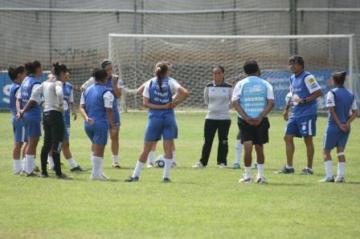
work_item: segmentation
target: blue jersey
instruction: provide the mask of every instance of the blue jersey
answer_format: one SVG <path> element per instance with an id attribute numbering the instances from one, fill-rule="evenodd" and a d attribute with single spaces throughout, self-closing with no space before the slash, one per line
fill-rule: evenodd
<path id="1" fill-rule="evenodd" d="M 22 83 L 20 87 L 21 103 L 21 108 L 22 108 L 27 104 L 31 97 L 32 90 L 35 84 L 40 84 L 40 83 L 36 78 L 30 75 L 25 78 Z M 24 118 L 30 118 L 41 121 L 41 109 L 38 103 L 34 103 L 36 104 L 28 110 L 28 111 L 24 113 Z"/>
<path id="2" fill-rule="evenodd" d="M 71 83 L 65 82 L 63 85 L 63 96 L 65 103 L 66 101 L 67 108 L 64 112 L 64 119 L 66 127 L 70 127 L 70 104 L 73 102 L 70 102 L 71 94 L 72 96 L 73 87 Z"/>
<path id="3" fill-rule="evenodd" d="M 272 86 L 268 82 L 261 78 L 256 76 L 249 76 L 239 82 L 236 86 L 234 90 L 233 96 L 233 100 L 239 100 L 240 105 L 246 114 L 251 118 L 255 118 L 259 117 L 267 105 L 268 99 L 273 99 L 273 93 Z"/>
<path id="4" fill-rule="evenodd" d="M 340 87 L 342 88 L 336 88 L 329 91 L 326 103 L 327 107 L 335 107 L 335 112 L 341 123 L 346 123 L 350 116 L 350 115 L 355 98 L 353 94 L 348 90 L 346 88 Z M 333 126 L 337 127 L 337 125 L 335 121 L 330 112 L 329 112 L 328 116 L 328 120 L 329 126 Z"/>
<path id="5" fill-rule="evenodd" d="M 149 99 L 150 103 L 157 105 L 165 105 L 171 102 L 172 102 L 172 91 L 170 86 L 169 81 L 171 78 L 167 77 L 162 79 L 161 91 L 156 78 L 152 78 L 149 83 Z M 149 112 L 149 116 L 153 115 L 160 116 L 164 114 L 171 113 L 173 113 L 173 109 L 150 109 Z"/>
<path id="6" fill-rule="evenodd" d="M 12 117 L 15 118 L 16 118 L 17 109 L 16 108 L 16 94 L 20 87 L 20 84 L 18 84 L 14 82 L 13 82 L 10 89 L 10 105 L 9 103 L 10 110 L 12 114 Z"/>
<path id="7" fill-rule="evenodd" d="M 109 91 L 109 89 L 104 85 L 99 84 L 95 83 L 88 88 L 86 90 L 84 93 L 84 97 L 85 109 L 89 118 L 90 118 L 97 122 L 108 122 L 107 118 L 106 109 L 104 105 L 104 99 L 103 97 L 105 93 Z"/>
<path id="8" fill-rule="evenodd" d="M 314 92 L 321 89 L 319 85 L 313 75 L 306 71 L 304 71 L 297 75 L 293 74 L 290 78 L 290 90 L 293 95 L 299 97 L 300 99 L 304 99 L 309 96 Z M 293 104 L 292 111 L 292 117 L 296 118 L 301 117 L 315 115 L 317 114 L 317 100 L 312 101 L 305 104 Z"/>

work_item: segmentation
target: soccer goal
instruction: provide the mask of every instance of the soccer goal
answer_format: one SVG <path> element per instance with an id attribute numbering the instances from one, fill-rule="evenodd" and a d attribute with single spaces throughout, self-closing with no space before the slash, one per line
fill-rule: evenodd
<path id="1" fill-rule="evenodd" d="M 327 82 L 333 72 L 343 70 L 348 71 L 348 87 L 353 90 L 359 99 L 359 90 L 357 65 L 355 59 L 355 49 L 353 35 L 246 35 L 239 36 L 227 35 L 165 35 L 109 34 L 108 54 L 114 65 L 116 70 L 124 81 L 128 88 L 134 89 L 153 76 L 153 68 L 157 61 L 169 61 L 172 65 L 171 75 L 191 91 L 191 95 L 184 105 L 188 109 L 204 109 L 203 96 L 203 90 L 206 84 L 212 80 L 212 68 L 216 65 L 221 65 L 225 67 L 225 80 L 233 84 L 244 77 L 242 66 L 245 60 L 251 58 L 257 60 L 262 70 L 262 77 L 268 80 L 274 87 L 276 98 L 276 108 L 281 108 L 284 103 L 284 98 L 289 88 L 289 80 L 288 59 L 290 55 L 298 54 L 304 57 L 306 70 L 314 74 L 326 92 L 328 86 Z M 140 107 L 139 101 L 140 97 L 134 94 L 126 96 L 128 108 L 136 108 Z"/>

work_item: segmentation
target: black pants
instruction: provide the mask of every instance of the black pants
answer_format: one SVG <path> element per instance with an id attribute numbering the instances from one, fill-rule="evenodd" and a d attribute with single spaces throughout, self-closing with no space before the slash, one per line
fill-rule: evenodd
<path id="1" fill-rule="evenodd" d="M 63 116 L 61 112 L 57 111 L 47 111 L 49 112 L 44 112 L 43 117 L 44 139 L 44 143 L 41 152 L 41 167 L 42 173 L 47 173 L 47 158 L 50 151 L 52 151 L 52 155 L 54 163 L 54 169 L 57 176 L 62 175 L 60 163 L 60 154 L 63 140 L 64 136 L 64 131 L 65 129 Z"/>
<path id="2" fill-rule="evenodd" d="M 219 140 L 217 158 L 217 164 L 223 164 L 227 165 L 228 143 L 228 137 L 229 129 L 231 124 L 231 120 L 218 120 L 206 119 L 204 127 L 204 144 L 202 150 L 202 155 L 200 161 L 205 167 L 208 163 L 208 162 L 211 151 L 213 140 L 217 130 L 218 132 L 218 138 Z"/>

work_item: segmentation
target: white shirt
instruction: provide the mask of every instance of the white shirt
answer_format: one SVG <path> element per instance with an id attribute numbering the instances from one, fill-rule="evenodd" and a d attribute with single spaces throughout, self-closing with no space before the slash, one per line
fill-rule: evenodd
<path id="1" fill-rule="evenodd" d="M 36 101 L 39 105 L 41 102 L 41 98 L 43 95 L 44 103 L 44 112 L 50 111 L 53 110 L 57 111 L 62 112 L 64 111 L 63 102 L 63 84 L 62 82 L 55 79 L 50 79 L 52 80 L 47 80 L 43 82 L 40 86 L 33 90 L 31 95 L 30 100 Z"/>
<path id="2" fill-rule="evenodd" d="M 247 82 L 244 80 L 248 79 L 246 78 L 238 82 L 237 83 L 233 91 L 232 97 L 232 101 L 236 101 L 239 100 L 242 93 L 242 91 L 243 85 Z M 266 83 L 267 91 L 267 99 L 270 100 L 274 100 L 274 94 L 272 85 L 268 82 L 264 80 L 265 85 Z"/>
<path id="3" fill-rule="evenodd" d="M 179 88 L 181 87 L 179 83 L 174 79 L 170 77 L 169 78 L 168 84 L 169 84 L 172 95 L 176 94 Z M 148 80 L 145 84 L 144 90 L 142 95 L 144 96 L 142 97 L 150 98 L 150 96 L 149 89 L 151 80 L 152 80 L 155 78 Z"/>
<path id="4" fill-rule="evenodd" d="M 104 103 L 104 107 L 107 108 L 111 108 L 112 110 L 112 106 L 114 99 L 114 95 L 109 91 L 108 91 L 104 94 L 103 95 Z M 81 94 L 80 103 L 81 105 L 85 105 L 84 93 Z"/>
<path id="5" fill-rule="evenodd" d="M 306 76 L 304 80 L 306 86 L 310 94 L 314 93 L 316 91 L 321 90 L 321 87 L 314 76 L 315 75 L 309 74 L 311 75 Z"/>

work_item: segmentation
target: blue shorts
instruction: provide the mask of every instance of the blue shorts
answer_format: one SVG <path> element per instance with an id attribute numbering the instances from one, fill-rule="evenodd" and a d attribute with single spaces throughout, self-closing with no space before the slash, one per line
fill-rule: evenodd
<path id="1" fill-rule="evenodd" d="M 64 132 L 64 139 L 62 140 L 66 141 L 69 141 L 70 131 L 70 127 L 69 127 L 65 125 Z"/>
<path id="2" fill-rule="evenodd" d="M 84 123 L 85 127 L 85 131 L 87 135 L 93 144 L 105 145 L 107 144 L 108 134 L 108 128 L 109 130 L 108 123 L 106 122 L 96 122 L 92 125 L 90 125 L 86 123 Z"/>
<path id="3" fill-rule="evenodd" d="M 24 120 L 20 120 L 12 119 L 13 131 L 14 135 L 14 139 L 16 143 L 25 142 L 27 142 L 27 137 L 25 127 L 23 121 Z"/>
<path id="4" fill-rule="evenodd" d="M 116 127 L 120 127 L 121 122 L 120 121 L 120 114 L 118 110 L 113 110 L 113 120 Z"/>
<path id="5" fill-rule="evenodd" d="M 68 111 L 64 111 L 64 122 L 66 127 L 70 127 L 70 117 L 71 119 L 70 114 L 70 110 L 66 110 Z"/>
<path id="6" fill-rule="evenodd" d="M 328 127 L 324 136 L 324 149 L 328 150 L 332 150 L 333 148 L 338 147 L 345 148 L 350 133 L 348 132 L 346 133 L 341 130 L 336 126 L 328 126 Z"/>
<path id="7" fill-rule="evenodd" d="M 25 133 L 27 137 L 34 137 L 36 138 L 41 136 L 41 119 L 40 119 L 36 117 L 28 117 L 24 116 L 24 119 L 23 119 L 26 132 Z"/>
<path id="8" fill-rule="evenodd" d="M 316 124 L 317 116 L 315 115 L 309 115 L 311 116 L 306 116 L 297 118 L 291 117 L 288 121 L 286 129 L 286 135 L 292 135 L 296 137 L 316 136 Z"/>
<path id="9" fill-rule="evenodd" d="M 149 116 L 145 136 L 145 142 L 156 141 L 161 140 L 161 136 L 164 140 L 169 140 L 176 139 L 178 133 L 177 126 L 174 114 L 173 113 L 171 114 L 164 114 L 159 116 L 153 115 Z"/>

